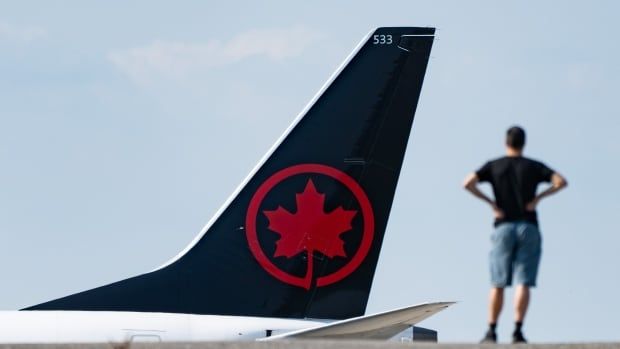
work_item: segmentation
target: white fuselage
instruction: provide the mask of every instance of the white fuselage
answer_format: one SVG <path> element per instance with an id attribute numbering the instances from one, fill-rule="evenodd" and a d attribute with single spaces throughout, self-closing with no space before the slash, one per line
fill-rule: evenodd
<path id="1" fill-rule="evenodd" d="M 164 341 L 169 342 L 252 340 L 266 337 L 268 333 L 274 335 L 290 331 L 314 327 L 326 324 L 319 321 L 273 318 L 163 313 L 123 312 L 103 311 L 0 311 L 0 343 L 75 343 Z"/>

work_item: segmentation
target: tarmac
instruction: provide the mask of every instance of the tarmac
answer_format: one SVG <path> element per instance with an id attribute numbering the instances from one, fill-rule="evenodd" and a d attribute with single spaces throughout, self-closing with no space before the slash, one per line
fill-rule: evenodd
<path id="1" fill-rule="evenodd" d="M 507 349 L 511 348 L 520 349 L 620 349 L 620 343 L 583 343 L 549 344 L 519 344 L 515 345 L 505 344 L 451 344 L 420 342 L 401 343 L 397 342 L 373 341 L 324 341 L 320 340 L 304 341 L 298 340 L 293 341 L 249 342 L 207 342 L 185 343 L 141 343 L 97 344 L 0 344 L 0 349 L 121 349 L 200 349 L 204 348 L 213 349 L 403 349 L 407 348 L 426 349 Z"/>

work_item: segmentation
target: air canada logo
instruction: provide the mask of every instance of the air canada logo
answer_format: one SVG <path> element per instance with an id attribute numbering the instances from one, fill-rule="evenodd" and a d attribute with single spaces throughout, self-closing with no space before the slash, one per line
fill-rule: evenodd
<path id="1" fill-rule="evenodd" d="M 307 289 L 329 285 L 340 281 L 355 271 L 365 259 L 372 245 L 374 232 L 374 216 L 370 202 L 360 185 L 349 175 L 335 168 L 318 164 L 302 164 L 286 168 L 272 175 L 257 190 L 250 202 L 246 216 L 246 233 L 250 250 L 263 269 L 282 282 Z"/>

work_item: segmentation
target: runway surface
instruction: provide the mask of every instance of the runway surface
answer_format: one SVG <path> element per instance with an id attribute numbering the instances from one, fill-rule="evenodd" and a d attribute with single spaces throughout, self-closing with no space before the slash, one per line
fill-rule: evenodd
<path id="1" fill-rule="evenodd" d="M 0 349 L 76 349 L 80 348 L 89 349 L 126 349 L 130 348 L 139 349 L 200 349 L 204 348 L 213 349 L 329 349 L 402 349 L 407 348 L 430 349 L 491 349 L 496 348 L 543 349 L 620 349 L 620 343 L 589 343 L 567 344 L 529 344 L 513 345 L 505 344 L 493 345 L 487 344 L 483 345 L 477 344 L 444 344 L 416 342 L 404 343 L 376 341 L 275 341 L 271 342 L 213 342 L 191 343 L 150 343 L 96 344 L 7 344 L 0 344 Z"/>

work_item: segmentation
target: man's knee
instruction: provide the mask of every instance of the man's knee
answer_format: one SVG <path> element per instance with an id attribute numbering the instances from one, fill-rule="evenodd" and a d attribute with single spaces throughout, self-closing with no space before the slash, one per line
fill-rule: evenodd
<path id="1" fill-rule="evenodd" d="M 503 297 L 504 293 L 504 288 L 502 287 L 494 287 L 496 286 L 492 287 L 490 293 L 492 298 L 499 298 Z"/>
<path id="2" fill-rule="evenodd" d="M 516 287 L 518 292 L 522 293 L 529 292 L 531 286 L 527 284 L 518 284 Z"/>

